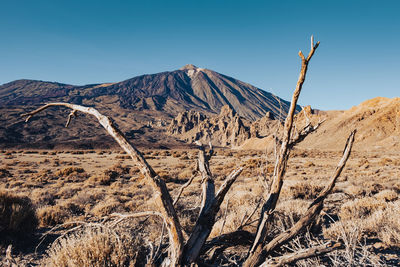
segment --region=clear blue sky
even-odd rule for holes
[[[309,74],[300,99],[300,104],[322,109],[347,109],[367,99],[379,96],[391,97],[400,96],[400,1],[375,1],[361,0],[333,1],[327,0],[311,1],[236,1],[232,0],[172,1],[114,1],[0,0],[0,84],[23,78],[62,82],[72,84],[82,84],[119,81],[143,74],[177,69],[188,63],[214,70],[252,84],[286,99],[290,98],[297,80],[300,61],[297,55],[299,48],[308,54],[310,34],[322,43],[310,64]]]

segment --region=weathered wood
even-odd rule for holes
[[[203,146],[199,143],[199,153],[198,164],[199,170],[202,175],[203,179],[202,187],[203,191],[201,209],[193,230],[184,248],[184,264],[188,265],[194,262],[198,257],[215,223],[215,218],[218,212],[226,194],[236,179],[242,171],[242,168],[239,168],[230,173],[225,180],[225,181],[216,194],[215,193],[215,187],[213,177],[209,167],[209,161],[213,153],[212,147],[210,143],[210,151],[208,155],[206,154]]]
[[[304,216],[289,229],[287,231],[283,232],[266,244],[262,246],[258,246],[253,254],[252,254],[246,259],[245,266],[258,266],[264,262],[269,253],[286,243],[306,229],[315,219],[319,214],[323,207],[324,200],[330,193],[334,187],[337,180],[346,164],[347,161],[350,155],[353,144],[356,131],[354,129],[349,136],[346,143],[343,153],[342,157],[331,178],[329,182],[323,190],[319,194],[316,199],[312,202]]]
[[[267,261],[260,265],[260,267],[277,267],[284,266],[288,264],[293,263],[299,260],[315,257],[323,255],[338,249],[342,248],[343,246],[341,243],[337,242],[328,242],[328,243],[318,246],[305,249],[281,256],[281,257],[274,258]]]
[[[200,174],[201,172],[202,178],[202,197],[200,213],[205,209],[206,209],[208,204],[209,205],[212,203],[215,196],[215,185],[213,176],[210,170],[209,164],[209,160],[210,160],[213,154],[213,149],[211,143],[209,144],[210,148],[210,150],[208,154],[206,154],[204,146],[201,143],[197,142],[199,146],[198,165],[197,164]]]
[[[140,170],[154,190],[155,192],[157,203],[165,220],[168,229],[170,246],[169,255],[171,261],[170,266],[178,266],[181,264],[183,249],[183,243],[184,241],[181,228],[171,197],[164,181],[156,173],[143,156],[126,138],[109,117],[103,115],[93,108],[67,103],[49,103],[31,112],[21,115],[26,117],[26,123],[34,115],[50,107],[61,106],[69,108],[73,111],[68,118],[66,126],[68,126],[72,116],[71,114],[75,115],[77,111],[88,114],[93,115],[105,129],[132,159],[140,168]]]
[[[290,149],[289,148],[294,117],[298,99],[306,76],[309,62],[319,45],[318,41],[314,46],[313,37],[311,37],[311,51],[306,59],[301,51],[298,53],[302,60],[301,69],[298,81],[292,97],[291,104],[285,122],[281,147],[276,161],[272,183],[269,194],[262,208],[257,230],[256,237],[249,251],[250,257],[258,246],[263,243],[266,235],[266,225],[268,220],[276,206],[283,183],[283,178],[285,174]]]
[[[197,171],[196,173],[192,175],[190,179],[184,184],[181,187],[178,193],[173,202],[174,207],[175,206],[179,200],[185,188],[187,188],[192,182],[196,176],[197,175]]]
[[[297,134],[290,142],[288,146],[288,149],[291,149],[299,143],[303,141],[308,135],[316,131],[325,120],[318,122],[317,124],[313,126],[311,123],[309,123],[300,131]]]

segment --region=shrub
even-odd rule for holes
[[[393,190],[386,189],[388,190],[384,190],[376,194],[377,195],[373,196],[379,200],[383,200],[389,202],[394,201],[398,199],[398,194]]]
[[[8,170],[4,168],[0,168],[0,178],[11,177],[12,177],[12,175]]]
[[[349,220],[356,218],[364,218],[370,215],[375,211],[381,209],[383,209],[386,205],[384,201],[371,197],[364,197],[366,198],[362,198],[349,201],[343,204],[339,212],[340,219]]]
[[[306,199],[310,200],[315,198],[324,187],[323,184],[317,184],[316,182],[312,182],[300,181],[283,189],[282,195],[288,198],[297,199]]]
[[[117,235],[117,233],[107,228],[87,228],[86,230],[66,236],[53,244],[47,252],[47,257],[43,259],[42,264],[44,266],[64,267],[65,266],[72,267],[76,266],[83,267],[89,266],[93,267],[102,266],[133,266],[134,262],[133,251],[130,251],[136,246],[130,238],[125,235],[121,237]]]
[[[82,168],[74,167],[66,167],[68,168],[64,168],[64,169],[57,172],[56,173],[57,176],[68,176],[72,174],[81,174],[85,172],[86,171]]]
[[[66,202],[62,204],[58,204],[54,206],[44,206],[38,209],[37,216],[42,227],[54,226],[58,224],[61,224],[65,222],[74,215],[79,215],[83,213],[85,207],[81,207],[71,202]]]
[[[23,235],[31,233],[36,229],[37,225],[37,221],[35,209],[31,201],[28,197],[24,196],[20,196],[12,194],[6,191],[0,191],[0,232],[2,237],[5,233],[13,235]]]
[[[55,225],[63,223],[66,219],[70,217],[70,215],[69,211],[62,206],[57,205],[55,206],[44,206],[38,209],[37,215],[40,223],[41,228],[42,227],[55,226]]]

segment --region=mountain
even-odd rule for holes
[[[195,110],[207,113],[219,113],[222,106],[227,105],[234,109],[241,116],[250,120],[255,120],[263,116],[269,111],[277,115],[281,112],[285,113],[290,103],[251,85],[213,71],[196,67],[189,64],[178,70],[148,75],[143,75],[117,83],[76,86],[58,83],[27,80],[19,80],[0,86],[0,105],[4,106],[15,105],[34,105],[52,101],[64,101],[79,104],[85,103],[91,105],[95,105],[100,102],[105,102],[118,105],[122,108],[136,110],[153,110],[162,111],[171,116],[176,116],[179,112],[187,110]]]
[[[286,114],[290,103],[249,84],[216,72],[191,65],[187,65],[178,70],[135,77],[121,82],[78,86],[53,82],[49,82],[30,80],[18,80],[0,86],[0,145],[5,146],[12,144],[42,144],[70,142],[92,142],[97,139],[99,143],[104,136],[94,122],[89,124],[76,120],[78,125],[82,124],[83,129],[71,131],[60,129],[65,119],[65,114],[51,110],[36,117],[28,126],[19,119],[20,114],[48,102],[66,102],[96,107],[101,112],[114,118],[124,132],[133,138],[156,143],[164,138],[154,134],[147,136],[148,129],[157,129],[167,121],[184,111],[192,110],[211,115],[220,113],[222,107],[226,105],[233,109],[238,115],[250,121],[254,121],[262,117],[269,111],[276,117]]]

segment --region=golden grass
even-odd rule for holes
[[[139,171],[121,152],[101,151],[74,153],[70,151],[27,153],[8,151],[8,155],[2,154],[0,158],[2,166],[0,170],[0,189],[28,196],[36,207],[39,227],[49,227],[77,220],[99,220],[115,212],[134,212],[156,209],[153,199],[153,191]],[[359,155],[355,153],[351,158],[332,196],[336,200],[327,199],[325,211],[333,218],[338,218],[334,223],[330,220],[323,228],[323,237],[343,240],[343,236],[350,236],[359,242],[375,239],[390,247],[399,248],[399,200],[400,184],[398,177],[400,173],[399,166],[391,165],[399,161],[400,156]],[[247,216],[255,209],[259,200],[266,195],[274,166],[270,162],[273,156],[252,152],[218,149],[209,164],[215,177],[216,190],[221,185],[225,176],[238,166],[243,166],[244,170],[232,187],[222,205],[210,237],[236,230]],[[302,216],[310,203],[325,185],[334,169],[340,154],[332,152],[308,151],[296,150],[288,165],[288,170],[275,214],[276,218],[271,226],[271,233],[276,233],[288,228]],[[177,193],[182,183],[192,176],[195,170],[196,150],[186,151],[148,150],[145,154],[159,175],[165,180],[173,198]],[[183,193],[177,205],[177,211],[183,228],[190,231],[198,214],[201,195],[200,174]],[[75,236],[70,236],[57,251],[60,261],[57,266],[64,266],[67,253],[78,253],[72,247],[72,243],[84,250],[82,239],[100,240],[99,247],[111,249],[115,244],[113,240],[104,241],[101,233],[91,232],[87,236],[83,232]],[[146,233],[153,242],[159,238],[161,225],[159,221],[149,219],[146,223]],[[255,223],[246,226],[245,230],[254,232]],[[360,253],[360,249],[369,246],[358,243],[356,250]],[[260,206],[257,211],[250,221],[258,219]],[[341,254],[341,259],[345,259],[347,255]],[[91,248],[97,248],[92,243]],[[95,257],[104,257],[99,254]]]
[[[72,234],[65,237],[53,244],[47,252],[47,256],[42,261],[42,266],[63,267],[94,267],[113,266],[117,267],[122,266],[133,266],[135,258],[134,257],[134,251],[135,245],[132,239],[126,234],[121,237],[114,230],[103,228],[86,228],[84,231]]]

